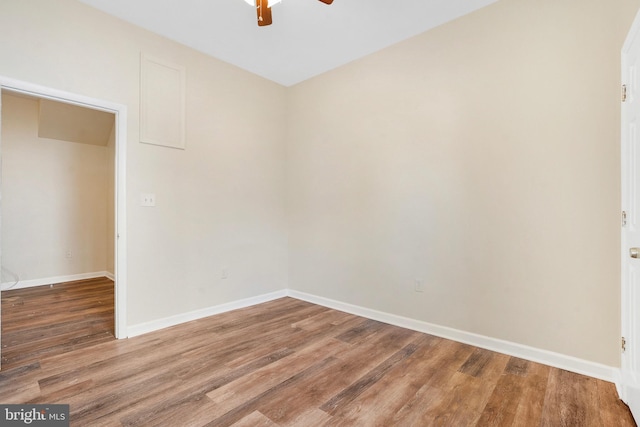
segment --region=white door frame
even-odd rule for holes
[[[640,358],[640,333],[638,329],[640,309],[634,305],[638,295],[635,284],[637,280],[629,270],[630,255],[629,250],[632,242],[628,242],[628,227],[636,227],[634,215],[638,215],[638,209],[635,205],[632,193],[637,194],[634,188],[639,183],[632,183],[632,170],[636,171],[639,165],[635,164],[636,155],[629,158],[632,137],[630,127],[628,108],[631,108],[631,104],[636,105],[640,100],[635,99],[640,82],[634,81],[636,73],[631,73],[629,67],[630,56],[636,55],[632,48],[637,49],[637,38],[640,34],[640,13],[638,11],[621,51],[621,75],[622,83],[630,90],[627,99],[623,99],[621,110],[621,211],[630,213],[634,217],[627,220],[624,215],[621,231],[621,331],[626,349],[621,354],[621,374],[619,392],[621,399],[628,404],[635,417],[639,417],[640,409],[640,367],[637,362]]]
[[[116,153],[115,164],[115,237],[114,273],[115,277],[115,337],[119,339],[128,337],[126,317],[127,288],[126,223],[126,159],[127,137],[127,107],[124,105],[59,90],[0,76],[0,91],[5,90],[29,95],[39,98],[47,99],[115,114],[115,149]]]

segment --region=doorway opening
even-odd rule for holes
[[[125,207],[126,127],[126,106],[15,80],[0,77],[0,93],[12,103],[17,103],[28,109],[38,105],[39,124],[46,139],[54,142],[44,149],[51,150],[56,141],[79,137],[84,141],[67,142],[60,157],[50,158],[55,165],[53,175],[49,174],[46,183],[51,188],[64,188],[68,185],[93,179],[103,179],[106,188],[86,191],[71,204],[85,205],[83,209],[72,209],[75,218],[66,218],[61,224],[48,216],[61,216],[60,212],[38,212],[40,221],[34,221],[26,211],[23,219],[14,214],[26,234],[30,233],[49,242],[54,241],[56,258],[45,263],[58,263],[58,266],[36,264],[36,269],[49,272],[44,283],[39,283],[36,277],[20,278],[5,259],[5,254],[0,252],[0,266],[3,272],[3,289],[18,281],[18,288],[29,289],[33,286],[50,282],[56,283],[90,279],[102,273],[114,282],[113,291],[113,331],[116,338],[126,338],[126,211]],[[107,134],[102,130],[103,147],[97,147],[101,143],[85,142],[94,138],[85,130],[62,125],[65,119],[74,109],[111,122],[100,126],[108,128]],[[3,228],[5,202],[4,183],[0,182],[0,241],[7,239],[20,240],[20,234]],[[105,208],[100,223],[112,225],[97,231],[86,217],[96,203]],[[33,198],[40,197],[61,205],[65,203],[64,196],[52,196],[41,188],[30,193]],[[102,165],[103,178],[86,162],[87,156],[102,156],[105,161]],[[89,242],[96,240],[101,231],[105,231],[102,247],[88,247]],[[21,248],[22,254],[12,260],[16,263],[28,261],[29,256],[36,256]],[[9,149],[8,142],[0,139],[0,157],[5,156],[5,148]],[[71,233],[64,228],[75,222],[83,226]],[[31,175],[25,174],[27,180],[37,178],[37,164]],[[37,228],[42,222],[50,224],[47,232]],[[96,259],[103,259],[104,269],[97,268]],[[111,201],[100,199],[101,194],[110,194]],[[74,158],[81,163],[64,164]],[[75,263],[74,270],[70,266]]]

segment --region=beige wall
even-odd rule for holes
[[[503,0],[484,9],[292,88],[289,93],[289,135],[287,173],[290,225],[290,288],[329,298],[619,367],[620,314],[619,213],[620,47],[640,2]],[[414,279],[425,281],[425,293],[414,292]]]
[[[2,205],[1,221],[2,237],[2,265],[20,277],[23,281],[105,271],[107,266],[107,178],[109,174],[107,167],[107,147],[38,137],[38,100],[2,94]],[[71,258],[66,257],[69,250]]]
[[[3,0],[0,4],[0,75],[126,105],[128,109],[127,186],[128,289],[127,296],[128,324],[133,325],[286,288],[286,242],[284,204],[284,174],[285,88],[116,19],[73,0]],[[140,52],[187,67],[186,109],[187,113],[186,151],[139,143]],[[140,207],[140,193],[156,193],[157,207]],[[229,279],[220,280],[222,268],[229,268]]]

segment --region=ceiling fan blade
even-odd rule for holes
[[[332,4],[333,0],[318,0],[324,3],[329,5]]]
[[[263,26],[272,25],[272,16],[271,9],[268,5],[268,0],[256,0],[256,6],[258,25]]]

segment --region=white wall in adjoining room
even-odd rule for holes
[[[107,168],[108,151],[106,146],[95,145],[38,137],[39,100],[2,93],[2,257],[3,267],[20,278],[20,282],[39,281],[54,278],[104,272],[112,255],[108,253],[108,217],[107,212],[108,190],[108,178],[113,176]],[[14,277],[5,277],[4,281],[11,282]]]

